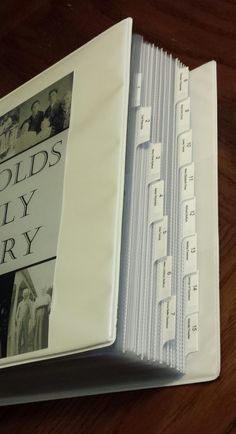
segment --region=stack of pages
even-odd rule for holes
[[[132,33],[132,19],[127,19],[116,25],[0,101],[0,336],[0,403],[5,404],[112,391],[188,383],[213,379],[219,375],[218,217],[217,196],[216,64],[212,61],[192,71],[172,56]]]
[[[188,68],[162,50],[144,42],[140,37],[134,37],[132,46],[131,79],[133,86],[130,97],[127,152],[127,166],[125,196],[123,245],[121,275],[121,317],[117,326],[122,328],[121,346],[124,353],[130,352],[145,360],[163,363],[180,371],[185,372],[185,359],[188,354],[198,350],[198,334],[199,290],[197,260],[197,235],[196,220],[197,208],[194,184],[194,167]]]

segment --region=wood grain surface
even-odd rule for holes
[[[236,144],[235,140],[236,130],[236,0],[230,0],[85,0],[0,0],[0,97],[8,93],[115,23],[128,16],[132,16],[134,20],[134,31],[143,35],[146,39],[171,52],[192,68],[212,59],[216,59],[218,66],[219,169],[220,258],[222,371],[219,379],[210,383],[143,391],[122,393],[0,408],[0,433],[35,434],[43,433],[64,434],[70,433],[89,434],[151,434],[206,433],[223,434],[236,433]]]

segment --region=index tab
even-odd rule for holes
[[[192,130],[190,130],[185,132],[178,136],[178,166],[180,167],[191,163],[192,161]]]
[[[195,233],[194,235],[184,238],[182,248],[183,268],[183,272],[184,276],[191,273],[196,272],[197,268],[197,236]]]
[[[189,71],[188,67],[178,67],[176,73],[176,79],[175,94],[176,102],[180,101],[187,98],[189,94]]]
[[[150,140],[151,125],[151,108],[150,106],[146,107],[141,106],[138,111],[138,118],[137,139],[137,145],[147,142]]]
[[[194,163],[192,163],[192,164],[184,166],[180,169],[180,199],[181,201],[186,200],[193,197],[194,195]]]
[[[161,306],[161,336],[162,346],[169,341],[175,339],[176,319],[176,296],[173,295],[167,299],[163,300]]]
[[[140,106],[141,98],[141,87],[142,75],[139,71],[139,73],[135,73],[133,79],[132,93],[131,100],[131,107],[136,107]]]
[[[190,129],[190,98],[187,98],[177,104],[176,115],[176,130],[177,136],[182,133]]]
[[[198,272],[190,274],[184,277],[184,290],[186,303],[185,305],[185,309],[186,315],[187,315],[198,312],[199,310],[199,276]]]
[[[161,161],[161,143],[150,143],[149,152],[149,157],[148,170],[149,178],[150,180],[154,178],[156,179],[154,180],[158,180],[160,179]]]
[[[167,256],[162,260],[158,262],[157,267],[157,297],[158,301],[160,301],[171,296],[171,290],[172,268],[172,256]]]
[[[199,338],[199,317],[198,313],[194,313],[194,314],[187,316],[185,320],[185,353],[186,357],[190,353],[198,351],[199,346],[198,342]]]
[[[150,184],[149,189],[149,221],[152,222],[156,221],[163,218],[164,200],[164,182],[165,181],[161,180]]]
[[[153,260],[154,262],[161,258],[166,256],[167,250],[167,230],[168,218],[166,215],[163,219],[153,224]]]
[[[196,198],[194,197],[191,199],[187,200],[182,203],[181,212],[181,221],[182,233],[182,237],[185,237],[194,234],[196,231]]]

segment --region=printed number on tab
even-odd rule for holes
[[[177,136],[182,133],[190,129],[190,98],[186,98],[188,99],[182,101],[177,104],[176,117],[176,128]]]
[[[154,262],[163,257],[166,256],[167,250],[167,229],[168,219],[166,215],[163,219],[153,224],[153,260]]]
[[[198,346],[199,330],[199,320],[198,313],[196,313],[186,317],[185,322],[185,355],[198,351],[199,345]]]
[[[136,73],[135,75],[134,73],[133,84],[133,91],[131,99],[131,105],[132,107],[136,107],[140,106],[141,90],[141,86],[142,74],[140,73]]]
[[[187,237],[185,236],[193,235],[196,231],[196,199],[194,196],[194,198],[187,200],[182,203],[181,210],[181,217],[182,233],[182,237]]]
[[[138,111],[138,138],[137,145],[144,143],[150,140],[151,122],[151,107],[140,107]]]
[[[187,98],[189,94],[189,69],[186,67],[178,67],[176,73],[176,85],[175,94],[176,102]]]
[[[198,312],[199,310],[199,277],[198,272],[191,274],[184,277],[184,283],[183,281],[184,286],[185,300],[185,307],[186,315],[187,315]]]
[[[192,130],[190,130],[178,136],[178,163],[179,167],[183,166],[192,162]]]
[[[167,256],[162,260],[158,262],[157,267],[157,297],[158,301],[160,301],[171,296],[171,289],[172,267],[172,258],[171,256]]]
[[[194,163],[193,162],[192,164],[185,166],[180,169],[180,200],[182,201],[193,197],[194,195]]]
[[[148,174],[149,180],[158,180],[160,179],[161,159],[161,143],[150,143],[149,150],[149,157]]]
[[[149,186],[149,222],[153,222],[163,218],[164,198],[164,181],[162,180],[154,183]]]
[[[162,346],[169,341],[175,339],[175,335],[176,313],[176,296],[172,296],[162,302],[161,315],[161,326]]]
[[[195,233],[194,235],[187,237],[183,239],[182,249],[183,257],[182,255],[183,264],[183,268],[184,276],[191,273],[196,272],[197,268],[197,236]]]

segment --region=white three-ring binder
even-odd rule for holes
[[[53,281],[52,307],[49,317],[48,348],[0,357],[0,404],[7,404],[125,390],[191,383],[213,380],[219,375],[220,364],[219,311],[218,209],[217,170],[217,117],[216,64],[213,60],[191,71],[180,62],[138,36],[132,37],[132,19],[127,19],[116,25],[0,101],[0,129],[6,118],[6,114],[49,87],[55,82],[73,72],[72,104],[68,136],[58,136],[61,141],[66,140],[65,160],[58,238],[54,254],[56,263]],[[0,177],[15,156],[0,162]]]

